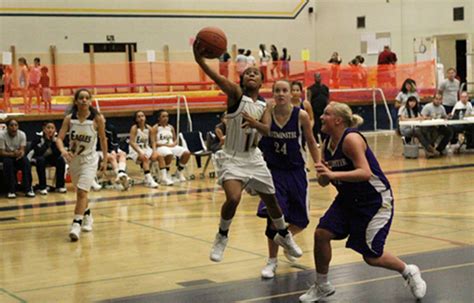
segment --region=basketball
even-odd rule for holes
[[[216,27],[205,27],[199,31],[196,37],[200,44],[204,47],[205,51],[203,55],[205,58],[212,59],[220,57],[227,49],[227,39],[225,33],[220,29]]]

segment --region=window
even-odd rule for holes
[[[464,7],[457,7],[453,8],[453,21],[463,21],[464,19]]]
[[[360,28],[363,28],[361,29],[365,28],[365,16],[359,16],[361,17],[357,17],[357,26],[358,30]]]

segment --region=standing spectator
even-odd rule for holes
[[[401,106],[405,106],[407,101],[409,97],[413,96],[417,98],[418,103],[420,100],[419,96],[417,92],[416,83],[413,79],[409,78],[407,78],[404,82],[399,93],[398,94],[395,99],[395,108],[400,108]]]
[[[29,69],[27,61],[23,56],[18,59],[19,69],[20,67],[18,83],[24,103],[24,111],[28,114],[31,109],[31,105],[29,102],[28,94],[29,76]]]
[[[270,59],[271,61],[271,56],[269,52],[266,49],[266,48],[265,44],[260,44],[259,47],[259,52],[260,68],[259,66],[260,71],[264,77],[265,81],[269,80],[268,79],[268,66]]]
[[[34,57],[34,64],[29,70],[29,85],[28,89],[29,93],[29,97],[30,111],[33,98],[33,94],[34,96],[35,94],[36,98],[38,113],[40,110],[40,105],[41,101],[40,94],[40,81],[41,75],[40,58],[36,57],[35,59]]]
[[[215,127],[215,133],[218,140],[218,143],[212,146],[211,149],[214,153],[215,152],[219,150],[224,146],[226,133],[226,128],[227,120],[226,116],[227,112],[225,112],[221,114],[220,119],[220,123],[218,123]]]
[[[339,88],[340,72],[340,65],[342,62],[342,60],[338,53],[339,52],[333,52],[333,53],[329,61],[327,62],[331,64],[331,69],[330,86],[333,88]]]
[[[368,87],[368,76],[367,65],[363,62],[365,62],[365,58],[363,56],[359,55],[357,55],[356,58],[359,62],[360,72],[362,76],[362,83],[361,83],[364,88]]]
[[[239,78],[241,78],[240,77],[247,66],[247,58],[244,53],[245,53],[245,49],[238,49],[238,54],[236,58],[236,70],[238,74]]]
[[[4,73],[2,76],[4,87],[3,96],[5,111],[8,112],[12,112],[12,107],[10,101],[10,97],[12,94],[13,83],[12,76],[12,70],[10,66],[4,65],[3,70],[4,68]]]
[[[48,75],[48,68],[45,66],[41,67],[40,87],[42,99],[44,106],[45,111],[51,112],[51,101],[52,101],[50,85],[50,79]]]
[[[391,51],[390,47],[386,44],[383,51],[379,54],[378,59],[378,63],[377,78],[379,87],[384,87],[388,84],[393,89],[396,85],[396,77],[394,69],[397,61],[397,57],[395,53]]]
[[[56,182],[55,186],[57,191],[64,194],[67,191],[65,185],[65,161],[56,145],[56,138],[57,134],[55,125],[53,121],[45,121],[43,124],[42,130],[33,140],[31,145],[32,151],[30,154],[32,160],[36,165],[36,169],[39,181],[39,193],[42,195],[48,195],[48,190],[46,180],[46,165],[50,165],[56,167]]]
[[[11,119],[6,122],[7,130],[0,134],[0,157],[2,157],[3,163],[3,171],[8,190],[7,198],[12,199],[16,198],[16,171],[22,171],[22,182],[23,188],[27,197],[36,197],[31,186],[31,170],[30,163],[25,153],[26,145],[27,142],[25,133],[19,129],[19,125],[16,119]]]
[[[452,110],[458,99],[458,94],[460,86],[460,81],[454,77],[456,77],[456,69],[451,67],[447,71],[447,79],[442,80],[439,86],[439,92],[442,96],[442,103],[447,113],[451,113]]]
[[[273,80],[274,80],[282,76],[282,75],[279,63],[279,54],[277,49],[275,45],[272,44],[271,46],[271,50],[270,55],[271,53],[272,63],[271,72]]]
[[[290,67],[289,62],[291,60],[291,56],[288,55],[287,50],[286,48],[282,48],[282,55],[280,58],[281,67],[281,71],[283,75],[284,78],[287,79],[289,78],[290,71]]]
[[[219,71],[220,75],[224,76],[224,77],[228,78],[229,74],[229,65],[231,57],[229,53],[227,52],[226,52],[220,56],[219,59]]]
[[[245,52],[245,55],[247,59],[247,67],[251,67],[256,66],[256,60],[254,56],[253,57],[252,53],[250,49]]]
[[[307,100],[309,100],[313,110],[314,114],[314,121],[313,132],[314,136],[318,143],[320,143],[320,136],[324,140],[325,135],[321,133],[321,123],[320,116],[323,114],[324,110],[328,103],[329,97],[329,89],[326,85],[321,82],[321,73],[314,73],[314,84],[307,88]]]
[[[427,137],[431,137],[432,141],[433,148],[437,141],[439,141],[439,143],[435,150],[440,154],[443,154],[445,149],[447,145],[450,141],[453,135],[453,131],[451,127],[440,125],[442,126],[425,127],[422,129]],[[436,93],[432,102],[425,105],[421,112],[422,116],[426,119],[448,119],[445,108],[441,105],[442,101],[442,96],[440,93]]]

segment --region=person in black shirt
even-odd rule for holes
[[[36,169],[39,181],[39,193],[42,195],[47,195],[48,191],[46,181],[46,165],[54,166],[56,169],[56,191],[62,193],[66,193],[65,180],[65,162],[59,150],[56,145],[56,138],[57,134],[55,125],[53,121],[44,121],[41,133],[37,133],[36,137],[32,140],[31,149],[29,156],[36,165]]]
[[[326,85],[322,83],[321,74],[319,73],[315,73],[314,76],[315,83],[307,88],[307,100],[309,100],[313,109],[314,115],[314,120],[313,133],[318,143],[320,143],[320,139],[318,135],[319,134],[323,140],[325,136],[321,131],[321,123],[320,116],[323,114],[324,110],[328,103],[329,99],[329,89]]]

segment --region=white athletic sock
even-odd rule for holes
[[[316,273],[316,284],[324,284],[328,282],[328,274],[324,274]]]
[[[125,171],[126,169],[126,163],[124,162],[119,162],[118,165],[118,170],[121,171]]]
[[[219,228],[223,231],[227,231],[229,228],[232,222],[232,219],[226,220],[222,218],[220,220]]]
[[[162,179],[163,178],[167,178],[167,170],[168,169],[164,168],[160,170],[161,174]]]
[[[405,266],[405,267],[401,274],[402,274],[403,277],[407,277],[408,276],[410,272],[408,267],[406,263]]]
[[[279,217],[281,218],[272,218],[272,221],[277,229],[278,230],[285,230],[287,228],[286,223],[283,216]]]

